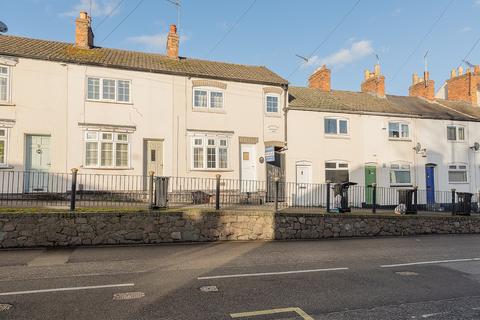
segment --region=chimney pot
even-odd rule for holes
[[[463,75],[463,67],[460,66],[458,69],[458,74],[459,76]]]
[[[457,76],[457,73],[456,69],[452,69],[451,74],[451,78],[453,78]]]
[[[94,43],[94,36],[93,32],[91,28],[91,19],[86,12],[82,11],[79,16],[76,20],[75,41],[75,46],[84,49],[89,49],[93,47]]]
[[[474,68],[474,73],[476,74],[480,74],[480,65],[475,65]]]
[[[417,83],[418,83],[418,77],[417,73],[413,73],[412,78],[412,85],[413,85]]]
[[[311,88],[315,88],[325,92],[329,92],[331,89],[331,70],[329,69],[324,65],[322,67],[317,69],[309,78],[309,87]]]
[[[171,58],[178,59],[179,55],[179,37],[177,33],[177,29],[176,25],[172,24],[171,26],[170,24],[170,30],[167,39],[166,50],[167,56]]]

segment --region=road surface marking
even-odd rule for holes
[[[281,313],[296,313],[300,316],[305,320],[314,320],[313,318],[306,313],[301,309],[297,307],[293,307],[291,308],[273,309],[269,310],[265,310],[249,312],[238,313],[230,314],[231,318],[235,318],[252,317],[265,315],[269,315]]]
[[[0,312],[2,312],[10,310],[12,307],[12,305],[10,304],[0,304]]]
[[[23,295],[25,294],[46,293],[51,292],[74,291],[82,290],[99,289],[106,288],[127,287],[134,286],[134,284],[132,283],[126,283],[124,284],[119,284],[103,285],[93,286],[75,287],[59,288],[34,290],[24,291],[8,292],[0,293],[0,296]]]
[[[418,265],[439,264],[446,263],[461,262],[465,262],[480,261],[480,258],[466,258],[468,259],[463,259],[443,260],[425,261],[419,262],[403,263],[399,264],[383,265],[379,266],[382,268],[390,268],[407,266]]]
[[[224,278],[250,277],[262,276],[277,275],[295,274],[302,273],[324,272],[329,271],[334,271],[347,270],[350,268],[343,267],[341,268],[335,268],[317,269],[301,270],[297,270],[278,272],[253,273],[243,274],[221,275],[216,276],[212,276],[198,277],[197,280],[219,279]]]
[[[145,297],[145,293],[141,292],[126,292],[124,293],[117,293],[113,295],[113,300],[126,300],[139,299]]]
[[[218,292],[218,290],[217,286],[204,286],[199,289],[203,292]]]

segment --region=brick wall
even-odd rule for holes
[[[435,98],[435,94],[434,81],[432,80],[426,80],[428,81],[423,80],[423,81],[416,83],[409,87],[409,96],[416,97],[422,97],[429,100],[434,100]]]
[[[323,66],[315,71],[309,78],[309,87],[311,88],[315,88],[325,92],[329,92],[331,89],[331,72],[324,64]]]
[[[467,71],[467,73],[456,76],[455,74],[451,74],[454,76],[447,81],[447,99],[454,101],[462,101],[470,103],[476,105],[478,104],[477,89],[480,82],[480,73],[474,73]]]

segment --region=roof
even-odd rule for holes
[[[186,58],[175,59],[159,54],[95,47],[91,49],[80,49],[69,43],[34,39],[8,35],[0,35],[0,55],[61,62],[132,70],[148,72],[180,75],[194,77],[273,85],[285,85],[289,82],[264,66],[251,66]]]
[[[480,108],[475,107],[467,103],[442,100],[430,101],[417,97],[386,95],[386,97],[378,97],[369,93],[333,90],[329,92],[325,92],[315,88],[297,87],[289,87],[289,109],[298,110],[331,112],[401,116],[420,118],[468,121],[480,121]]]

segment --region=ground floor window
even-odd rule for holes
[[[191,145],[192,169],[228,169],[228,138],[224,136],[212,136],[206,135],[204,136],[193,136],[191,139]]]
[[[129,167],[130,161],[130,138],[128,133],[121,133],[101,131],[85,131],[85,167],[103,167],[107,168],[111,167],[118,168],[125,168]]]
[[[401,164],[395,163],[390,165],[390,184],[393,185],[410,185],[412,184],[411,179],[411,168],[410,164]]]
[[[6,159],[7,153],[6,155],[7,147],[7,130],[5,129],[0,129],[0,166],[5,166],[7,163]]]
[[[330,181],[333,183],[341,183],[349,181],[349,176],[348,163],[340,161],[328,161],[326,162],[325,163],[325,179],[326,181]]]
[[[449,165],[448,175],[449,183],[465,183],[468,181],[467,178],[467,165],[463,164],[451,164],[453,165]]]

